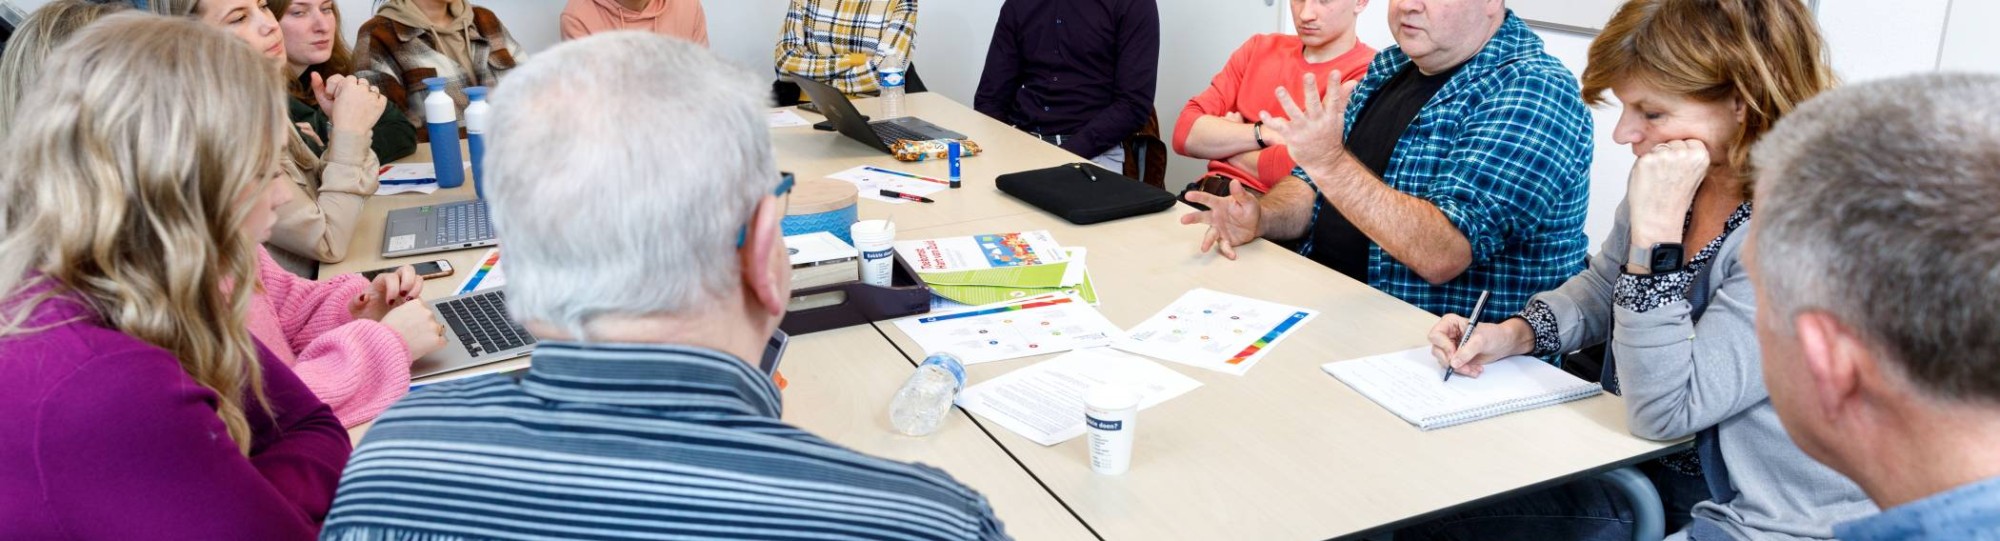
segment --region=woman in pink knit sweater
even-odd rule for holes
[[[259,246],[261,290],[252,300],[247,324],[253,336],[289,367],[350,428],[372,421],[408,391],[413,360],[443,347],[442,328],[420,296],[422,281],[408,265],[378,276],[372,283],[355,274],[340,275],[322,282],[301,278],[280,267],[263,247]]]
[[[412,361],[443,346],[442,329],[418,295],[423,282],[408,266],[380,276],[372,283],[356,275],[337,276],[323,282],[304,279],[284,269],[261,244],[258,249],[261,288],[253,297],[247,323],[253,337],[287,365],[350,428],[373,420],[408,391]],[[178,3],[156,2],[155,7],[170,13],[190,12],[189,16],[235,35],[264,54],[275,73],[283,68],[286,60],[276,20],[254,0],[186,0]],[[277,205],[288,205],[299,193],[273,194]]]

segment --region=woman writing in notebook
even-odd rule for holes
[[[254,337],[266,346],[350,427],[371,421],[408,391],[412,361],[444,346],[440,327],[420,295],[423,281],[407,266],[379,276],[372,282],[352,274],[316,281],[304,279],[282,267],[276,253],[258,249],[260,287],[250,303],[247,324]],[[287,77],[285,41],[276,19],[255,0],[156,0],[152,5],[188,16],[235,35],[263,55],[270,71]],[[287,224],[295,227],[321,217],[319,238],[332,243],[332,214],[345,211],[348,194],[320,190],[321,202],[309,200],[297,168],[302,143],[295,129],[284,138],[288,181],[273,188],[286,192],[279,200],[278,223],[258,240],[283,247]],[[343,153],[342,145],[351,145],[374,162],[365,137],[350,138],[340,134],[343,125],[379,116],[384,101],[359,79],[337,76],[326,80],[336,94],[331,108],[336,135],[327,155]],[[326,162],[320,180],[325,181],[347,168]],[[343,215],[347,221],[338,244],[346,247],[354,216]],[[328,198],[340,198],[340,210],[319,208]],[[353,198],[352,209],[357,215],[363,198]],[[373,169],[366,176],[372,194]]]
[[[1633,434],[1658,441],[1696,436],[1697,452],[1642,466],[1668,506],[1668,526],[1691,539],[1831,538],[1831,524],[1876,510],[1856,486],[1806,456],[1787,439],[1765,390],[1753,324],[1756,298],[1740,258],[1753,208],[1750,148],[1788,111],[1834,84],[1823,43],[1808,8],[1798,0],[1633,0],[1621,7],[1592,44],[1582,82],[1586,98],[1601,106],[1608,90],[1623,109],[1613,136],[1638,156],[1612,232],[1585,270],[1557,289],[1535,296],[1522,312],[1504,322],[1477,326],[1466,339],[1467,319],[1447,314],[1429,335],[1437,362],[1465,376],[1479,376],[1484,363],[1515,355],[1556,356],[1601,344],[1606,346],[1605,387],[1622,390]],[[1584,481],[1406,530],[1411,538],[1541,538],[1630,539],[1630,505],[1600,481]]]

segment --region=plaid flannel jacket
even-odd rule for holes
[[[1532,295],[1554,288],[1582,270],[1587,258],[1587,238],[1582,229],[1588,205],[1589,169],[1592,157],[1592,124],[1575,77],[1559,61],[1544,52],[1542,42],[1511,10],[1498,33],[1430,100],[1399,139],[1383,180],[1396,190],[1426,200],[1436,206],[1470,243],[1473,261],[1462,275],[1435,286],[1385,253],[1378,243],[1369,245],[1369,285],[1430,312],[1469,314],[1484,289],[1493,292],[1481,319],[1497,322],[1521,310]],[[1377,55],[1353,95],[1345,116],[1350,132],[1355,118],[1382,86],[1403,69],[1416,69],[1400,47],[1390,47]],[[1315,198],[1314,218],[1332,210],[1322,198]],[[1294,175],[1312,181],[1301,168]],[[1300,249],[1311,250],[1311,238]]]
[[[900,52],[906,60],[911,58],[917,23],[917,0],[792,0],[774,54],[778,73],[824,82],[850,96],[876,93],[878,89],[874,72],[882,57],[878,52],[885,44]],[[869,57],[868,65],[842,67],[836,64],[842,55],[865,52]],[[882,2],[894,2],[885,15],[879,14],[873,6]]]
[[[461,116],[468,101],[464,94],[464,88],[476,86],[494,87],[503,75],[525,59],[525,49],[512,37],[494,14],[485,8],[475,6],[471,33],[468,37],[471,46],[470,57],[476,59],[472,66],[461,66],[439,48],[436,35],[424,29],[408,26],[381,16],[372,17],[360,27],[355,57],[356,74],[379,87],[386,99],[400,107],[414,127],[420,140],[428,140],[423,102],[429,92],[422,80],[432,77],[447,78],[446,90],[452,97]]]

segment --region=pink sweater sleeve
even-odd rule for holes
[[[406,346],[392,329],[376,321],[354,319],[347,309],[350,303],[368,289],[370,283],[355,274],[343,275],[321,282],[303,279],[281,269],[265,254],[261,271],[263,284],[291,348],[299,354],[292,370],[321,400],[328,404],[346,427],[353,427],[373,420],[406,393],[410,385],[410,368],[413,361]]]

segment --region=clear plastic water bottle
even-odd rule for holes
[[[965,385],[965,371],[959,358],[947,352],[936,352],[929,355],[895,395],[890,409],[891,425],[897,432],[912,436],[925,436],[936,431],[949,412],[959,392]]]
[[[881,49],[883,59],[878,66],[878,85],[880,92],[879,100],[881,105],[878,121],[904,117],[903,101],[905,90],[905,74],[907,66],[902,54],[885,44]]]
[[[490,128],[491,118],[491,108],[486,99],[488,88],[481,86],[466,88],[465,93],[469,102],[464,112],[468,147],[471,161],[475,192],[478,198],[484,199],[483,167],[485,148],[485,138]]]
[[[427,88],[426,97],[423,102],[431,152],[437,180],[441,188],[457,188],[464,183],[464,175],[460,148],[457,143],[459,139],[456,104],[446,90],[447,80],[441,77],[432,77],[423,80]]]

